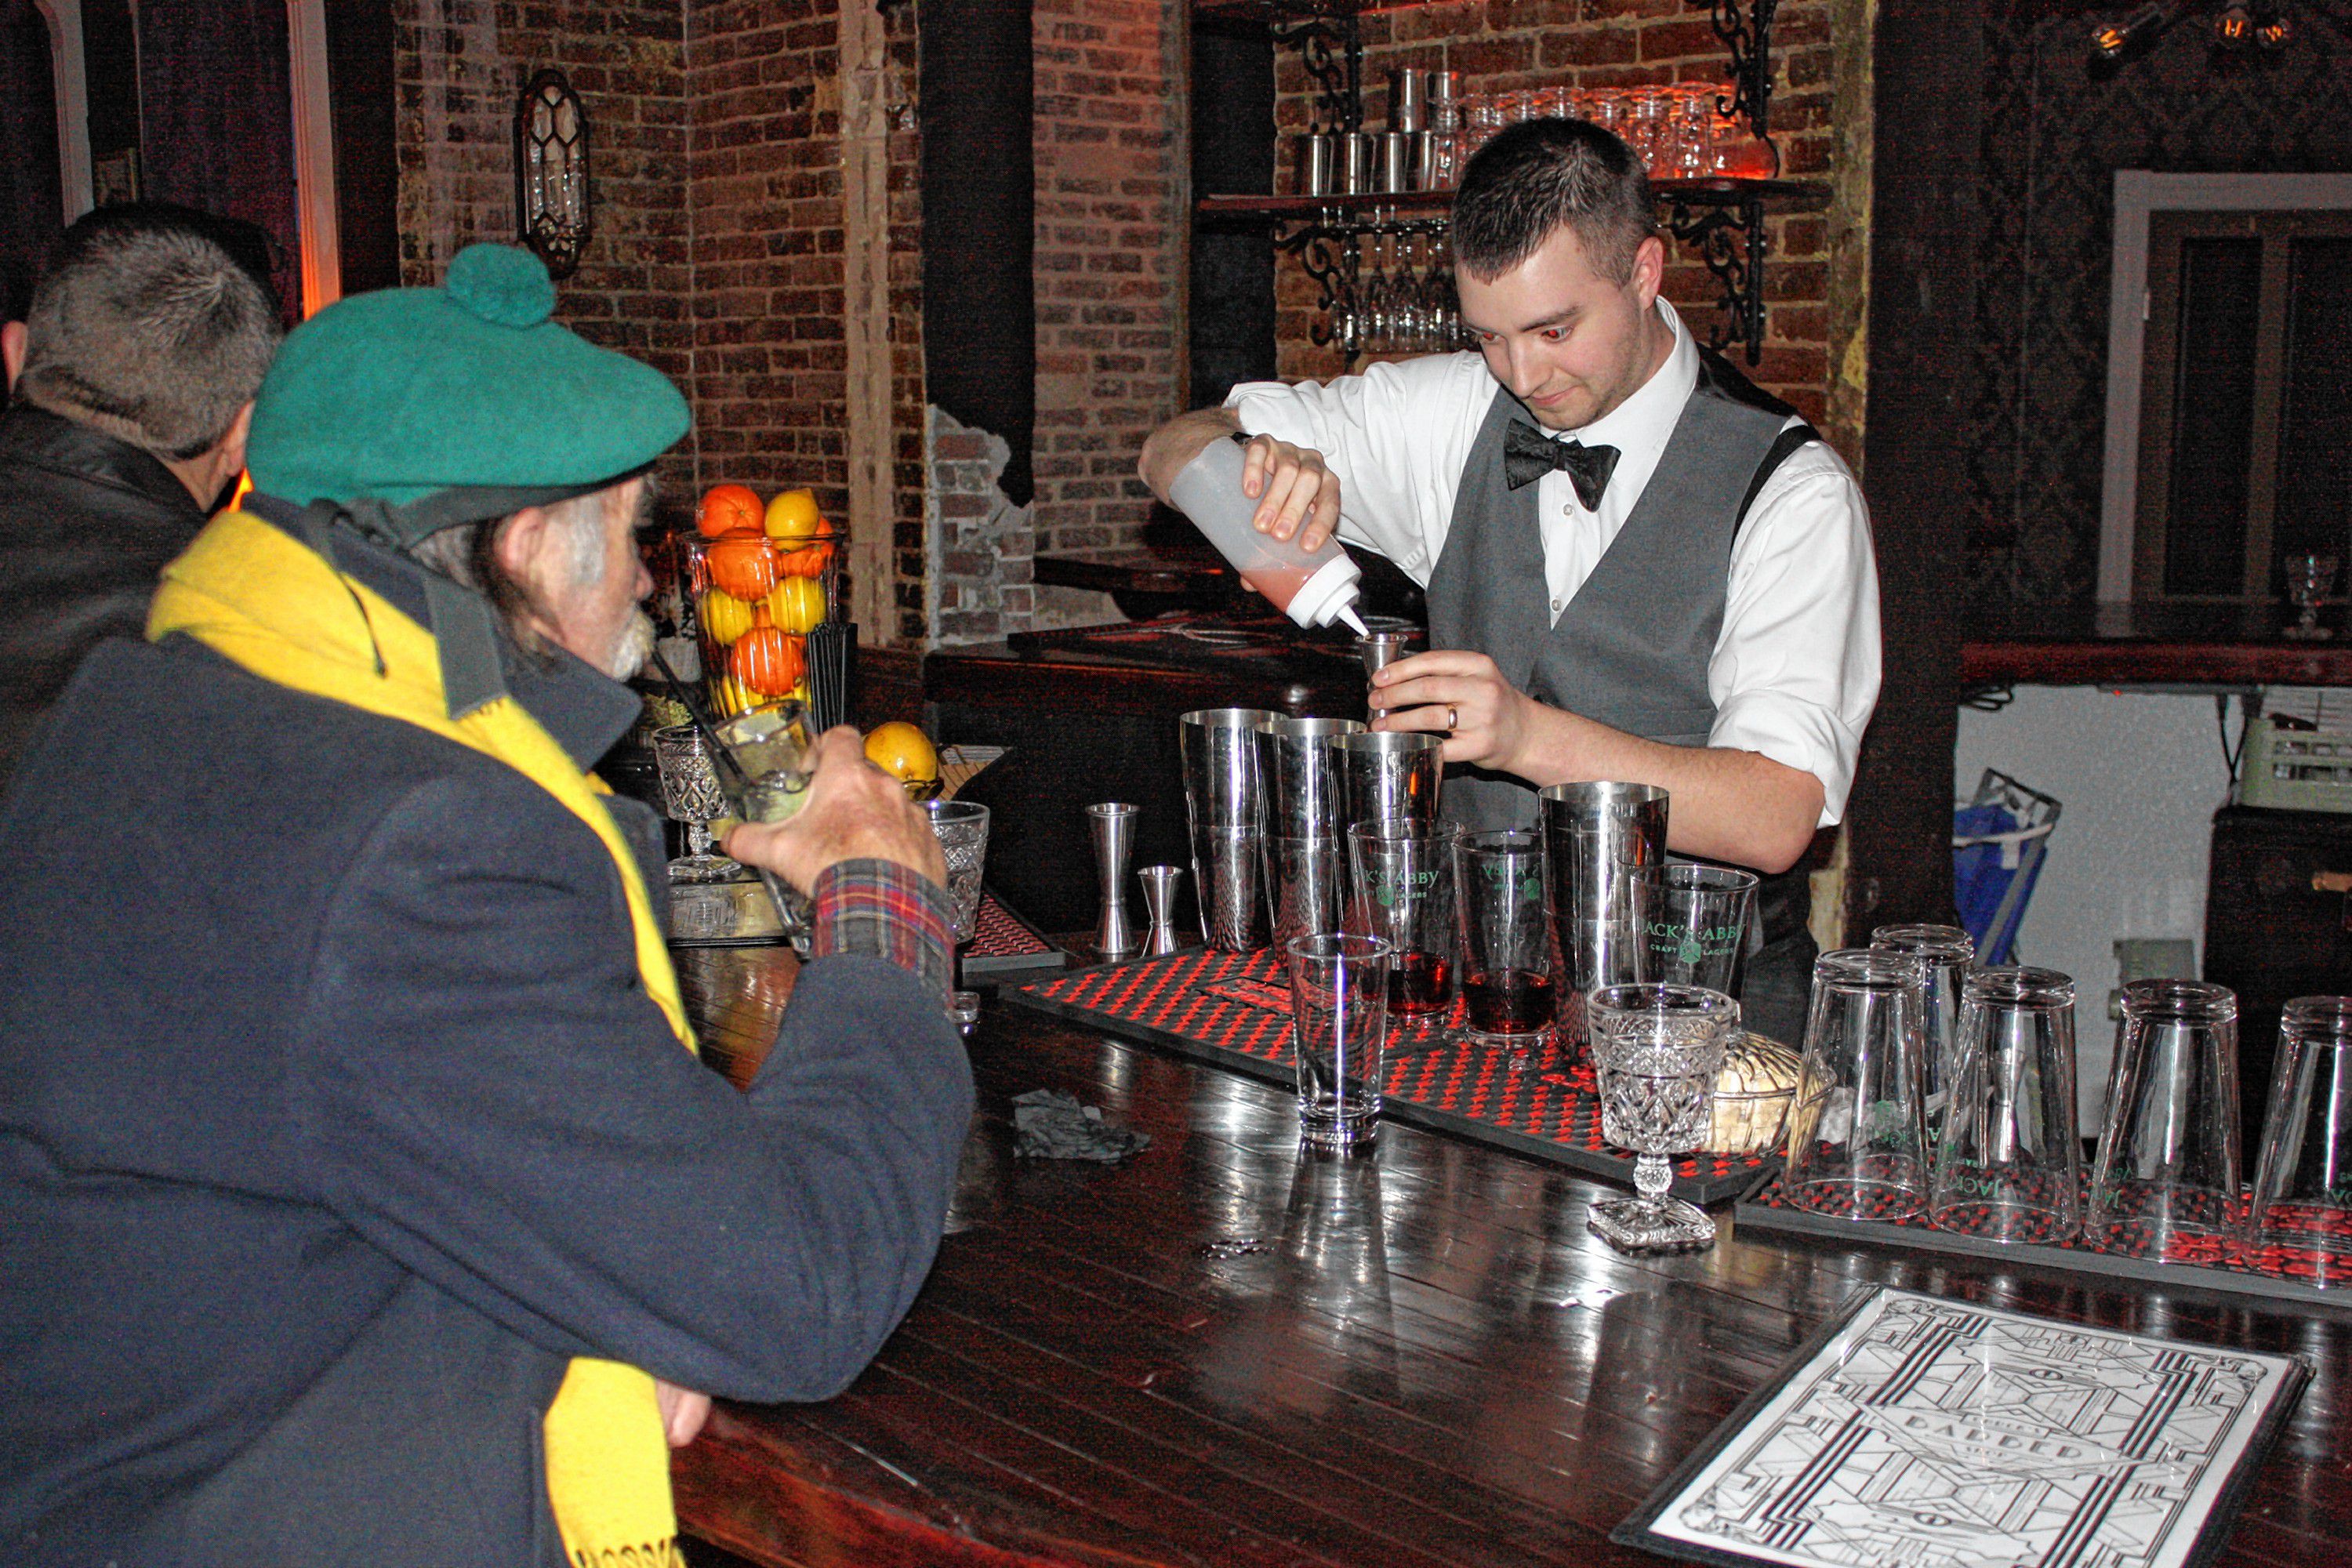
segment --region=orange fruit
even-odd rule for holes
[[[811,576],[785,576],[769,596],[766,605],[774,624],[794,634],[807,634],[825,620],[826,600],[822,584]]]
[[[768,537],[781,541],[803,540],[820,532],[824,526],[813,491],[805,489],[782,491],[767,503],[764,517],[764,530]]]
[[[785,697],[799,682],[806,666],[800,638],[771,626],[760,625],[743,635],[734,645],[729,658],[729,672],[746,687],[764,697]]]
[[[714,539],[734,535],[760,533],[762,523],[762,510],[755,492],[740,484],[719,484],[705,493],[697,508],[696,525],[702,536]]]
[[[814,577],[822,573],[832,558],[834,545],[828,541],[821,541],[779,555],[777,565],[780,575],[787,577]],[[781,546],[791,542],[778,542]]]
[[[731,645],[753,626],[754,621],[752,606],[719,589],[713,588],[704,594],[698,603],[703,628],[712,640],[721,646]]]
[[[929,783],[939,777],[939,758],[931,741],[917,725],[895,720],[878,726],[866,736],[864,747],[867,759],[902,782]]]
[[[777,578],[775,557],[767,539],[755,535],[749,537],[726,537],[709,546],[704,556],[711,581],[722,591],[747,603],[762,600],[773,590]]]

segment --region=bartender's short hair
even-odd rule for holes
[[[1630,280],[1638,247],[1654,231],[1651,190],[1642,161],[1622,139],[1585,121],[1549,118],[1521,121],[1497,133],[1470,160],[1462,176],[1453,215],[1453,239],[1457,267],[1482,279],[1491,279],[1526,261],[1563,224],[1574,229],[1596,271],[1617,284]]]
[[[222,241],[235,237],[223,218],[157,204],[101,208],[70,226],[54,250],[27,311],[26,357],[15,393],[26,402],[106,432],[168,460],[185,460],[205,452],[226,435],[242,407],[255,397],[282,334],[277,306],[267,285]]]

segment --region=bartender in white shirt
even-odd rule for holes
[[[1375,729],[1445,733],[1446,815],[1476,828],[1532,823],[1534,786],[1606,779],[1657,784],[1670,792],[1669,849],[1764,873],[1743,998],[1751,1027],[1789,1041],[1800,1036],[1812,949],[1802,877],[1789,872],[1819,828],[1839,821],[1881,675],[1876,582],[1865,505],[1850,471],[1800,418],[1696,342],[1658,293],[1664,259],[1640,160],[1615,136],[1582,121],[1542,119],[1496,135],[1465,170],[1451,226],[1462,320],[1478,351],[1381,364],[1327,384],[1238,385],[1223,406],[1181,415],[1146,442],[1139,471],[1158,495],[1209,441],[1248,437],[1244,479],[1260,531],[1317,546],[1332,532],[1385,555],[1427,589],[1433,651],[1391,664],[1374,687]]]

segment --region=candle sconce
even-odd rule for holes
[[[562,73],[551,68],[538,71],[522,92],[515,114],[516,206],[520,239],[543,260],[551,277],[560,279],[572,275],[593,232],[588,159],[589,128],[584,107]]]

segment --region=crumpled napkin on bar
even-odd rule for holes
[[[1106,1123],[1098,1108],[1087,1106],[1065,1091],[1038,1089],[1013,1097],[1016,1131],[1014,1154],[1025,1158],[1053,1158],[1115,1162],[1147,1147],[1152,1139],[1146,1133]]]

